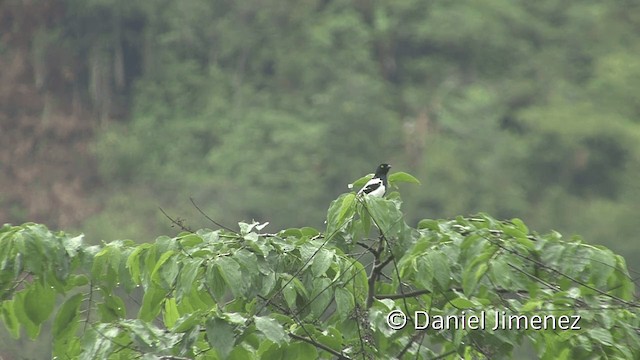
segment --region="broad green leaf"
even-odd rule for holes
[[[526,239],[526,234],[517,228],[509,225],[506,225],[501,228],[504,232],[504,233],[515,238],[519,240],[522,239]],[[533,243],[529,240],[527,247],[533,249]]]
[[[430,219],[424,219],[419,221],[417,228],[420,229],[428,229],[436,231],[439,230],[439,225],[438,221]]]
[[[108,358],[112,351],[112,347],[115,347],[114,339],[121,333],[119,328],[110,324],[97,324],[94,328],[90,328],[87,334],[83,335],[83,341],[82,352],[80,355],[79,359],[83,360],[106,359]]]
[[[488,264],[484,262],[475,267],[471,267],[466,269],[463,273],[462,285],[465,295],[470,296],[475,291],[477,284],[480,279],[485,273],[488,268]]]
[[[290,309],[296,309],[296,305],[297,293],[293,281],[287,283],[283,288],[282,292],[286,302]]]
[[[101,322],[109,322],[117,320],[126,318],[126,310],[124,302],[120,297],[108,291],[103,291],[103,296],[104,302],[99,304],[98,305],[98,309],[101,316]]]
[[[450,304],[456,308],[462,310],[475,308],[476,306],[473,302],[469,300],[464,298],[459,297],[449,301]]]
[[[369,174],[360,178],[353,182],[354,183],[349,184],[349,188],[358,189],[362,188],[367,182],[373,178],[374,174]]]
[[[335,289],[335,299],[339,318],[343,320],[348,318],[355,305],[353,294],[346,289],[340,287]]]
[[[175,253],[173,250],[169,250],[161,255],[161,256],[156,263],[154,268],[151,274],[151,279],[158,284],[161,284],[160,280],[161,278],[160,273],[161,275],[161,270],[163,266]]]
[[[206,329],[207,340],[211,347],[217,351],[221,358],[226,358],[233,348],[235,343],[234,326],[221,319],[213,317],[207,320],[205,325]]]
[[[154,245],[148,244],[142,244],[136,247],[130,254],[127,259],[126,265],[130,272],[132,280],[136,284],[141,284],[141,276],[140,265],[143,254],[147,249]]]
[[[72,238],[65,239],[64,243],[64,247],[67,253],[70,257],[75,257],[81,250],[82,252],[83,244],[83,240],[84,234],[79,235]]]
[[[64,302],[57,313],[53,325],[52,334],[55,341],[58,341],[72,335],[74,335],[78,325],[78,320],[80,315],[79,308],[82,301],[82,294],[75,294]]]
[[[7,329],[14,339],[18,339],[20,335],[20,325],[18,319],[15,315],[14,311],[13,302],[14,300],[7,300],[0,304],[0,315]],[[0,243],[2,240],[0,238]]]
[[[40,326],[34,323],[28,315],[25,309],[25,299],[28,293],[28,290],[24,290],[19,292],[15,295],[12,303],[13,307],[13,313],[18,320],[20,325],[24,327],[28,335],[32,340],[36,338],[40,332]]]
[[[233,253],[233,259],[241,265],[242,269],[247,270],[242,273],[246,276],[257,276],[259,272],[258,267],[258,261],[256,256],[254,253],[244,249],[240,249]]]
[[[450,280],[450,265],[447,256],[440,251],[434,250],[428,252],[426,256],[430,261],[432,265],[433,276],[439,286],[443,290],[448,289]]]
[[[343,337],[339,330],[338,330],[333,326],[328,326],[324,332],[320,333],[314,334],[315,338],[321,343],[326,346],[334,350],[339,351],[343,350]]]
[[[49,287],[43,286],[38,282],[31,285],[24,299],[24,310],[29,318],[34,324],[39,325],[48,319],[54,309],[56,297],[56,292]]]
[[[180,316],[176,303],[176,299],[172,297],[165,299],[164,304],[164,311],[163,315],[164,325],[168,328],[172,328]]]
[[[333,252],[325,249],[321,249],[321,250],[317,252],[314,258],[312,263],[311,268],[312,273],[316,276],[320,276],[324,274],[329,268],[331,266],[334,254]]]
[[[392,231],[392,227],[395,230],[399,229],[403,223],[402,218],[402,214],[398,209],[393,201],[388,199],[371,197],[365,197],[366,208],[367,208],[372,218],[372,222],[377,225],[386,237],[391,237],[396,235],[398,231]]]
[[[232,351],[231,351],[227,360],[258,360],[258,359],[257,355],[253,352],[245,348],[240,345],[234,347]]]
[[[529,233],[529,229],[528,228],[521,219],[517,218],[515,218],[511,219],[511,221],[516,227],[518,230],[525,234],[525,235]]]
[[[150,286],[145,293],[143,297],[142,304],[138,314],[139,318],[145,321],[152,321],[159,313],[161,309],[162,302],[165,298],[167,294],[164,290],[158,287],[154,286]]]
[[[222,298],[227,290],[227,287],[224,279],[218,266],[217,266],[212,262],[210,262],[205,265],[206,271],[206,280],[208,285],[207,288],[211,293],[211,296],[218,300]]]
[[[281,324],[275,320],[271,318],[267,317],[256,316],[254,318],[257,329],[265,335],[265,337],[277,344],[281,344],[284,342],[288,342],[288,336],[285,332]]]
[[[198,274],[198,272],[204,260],[200,259],[184,258],[183,263],[179,276],[179,280],[176,284],[176,300],[180,301],[185,294],[189,294]]]
[[[415,257],[415,260],[417,271],[415,275],[415,280],[416,284],[425,289],[431,291],[433,290],[434,266],[430,257],[425,256]]]
[[[315,278],[313,281],[313,290],[310,296],[311,299],[313,299],[310,305],[313,316],[317,317],[321,316],[333,299],[332,292],[331,288],[327,288],[331,285],[331,280],[324,278]]]
[[[274,288],[276,283],[276,273],[273,271],[268,272],[268,273],[261,276],[262,281],[261,284],[262,286],[259,293],[263,296],[266,297],[269,295]]]
[[[420,184],[419,180],[413,176],[405,172],[396,172],[394,173],[389,175],[387,180],[391,183],[404,182],[409,183]]]
[[[178,337],[163,330],[148,322],[137,319],[120,321],[120,326],[121,326],[127,329],[133,341],[133,346],[140,351],[145,352],[163,352],[173,347]]]
[[[188,313],[184,315],[177,319],[173,326],[171,330],[172,332],[181,333],[187,332],[197,325],[199,324],[202,313],[201,311],[196,311],[194,312]]]
[[[222,277],[231,291],[235,296],[243,296],[247,286],[247,282],[243,279],[241,269],[239,264],[233,259],[227,256],[223,256],[216,259],[216,265]]]
[[[312,345],[308,343],[304,342],[295,342],[286,347],[284,353],[284,359],[318,359],[318,352],[316,348]]]
[[[614,343],[613,339],[610,332],[608,330],[601,328],[593,328],[588,330],[587,331],[587,332],[591,338],[606,346],[612,346]]]
[[[327,220],[327,236],[332,236],[337,231],[341,229],[353,215],[355,211],[355,196],[352,192],[347,194],[344,194],[339,198],[333,201],[328,211]]]
[[[196,234],[189,234],[187,235],[182,237],[178,240],[182,246],[186,248],[190,248],[202,243],[204,241],[201,236],[200,236]]]
[[[320,232],[316,229],[311,227],[301,227],[300,230],[303,236],[313,237],[318,235],[319,233]]]
[[[278,235],[282,237],[282,238],[291,237],[299,238],[303,236],[303,234],[301,230],[297,228],[292,228],[288,229],[281,231]]]
[[[603,287],[606,285],[609,278],[616,270],[616,262],[615,255],[612,251],[604,250],[600,251],[593,255],[590,266],[592,283],[597,287]]]

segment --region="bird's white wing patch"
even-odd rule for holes
[[[382,197],[385,192],[385,187],[382,180],[378,178],[373,178],[365,184],[363,188],[358,192],[358,195],[369,195],[377,197]]]

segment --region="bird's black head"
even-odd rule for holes
[[[376,170],[375,175],[375,177],[381,177],[386,176],[388,172],[391,167],[391,165],[384,163],[382,164],[380,164]]]

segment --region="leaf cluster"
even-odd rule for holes
[[[52,319],[54,357],[88,359],[127,359],[135,357],[172,359],[379,358],[506,358],[526,339],[532,343],[540,359],[599,357],[611,359],[631,359],[640,356],[638,304],[624,259],[605,248],[584,243],[580,238],[565,239],[558,233],[536,234],[519,219],[501,221],[484,214],[445,220],[421,220],[415,228],[405,224],[399,193],[393,192],[386,198],[357,197],[354,193],[343,194],[329,205],[326,232],[307,227],[286,229],[275,233],[264,233],[265,223],[239,223],[238,230],[201,230],[159,237],[152,243],[136,244],[132,241],[116,241],[86,248],[81,238],[53,232],[38,224],[6,225],[0,229],[0,312],[3,322],[14,337],[20,337],[22,327],[30,338],[37,337],[44,323]],[[433,316],[456,316],[486,312],[489,319],[497,312],[524,315],[580,315],[580,330],[543,329],[494,330],[389,328],[386,315],[399,309],[413,322],[415,311],[426,311]],[[406,173],[390,177],[391,184],[418,181]]]

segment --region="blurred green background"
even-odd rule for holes
[[[579,233],[590,243],[603,244],[624,255],[633,270],[640,260],[637,214],[640,202],[640,2],[632,0],[602,2],[557,0],[407,1],[358,0],[350,1],[89,0],[3,1],[0,10],[0,222],[42,222],[55,229],[86,233],[88,243],[127,238],[142,242],[177,231],[159,211],[159,207],[194,228],[212,226],[190,205],[190,196],[215,220],[231,226],[242,220],[269,221],[271,232],[287,227],[313,226],[321,228],[329,202],[347,189],[347,184],[385,162],[418,177],[423,185],[401,188],[409,225],[423,218],[441,218],[484,211],[500,218],[520,217],[538,233],[555,229],[568,236]]]

